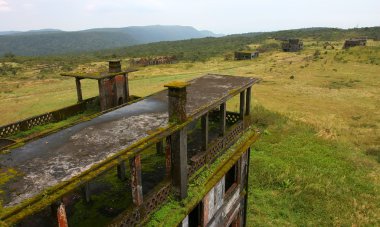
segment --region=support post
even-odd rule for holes
[[[244,115],[245,101],[245,91],[242,91],[240,94],[240,110],[239,108],[240,119],[242,120],[244,119]]]
[[[250,115],[251,109],[251,88],[253,87],[249,87],[248,89],[247,87],[246,96],[246,114],[244,115],[248,115],[246,116]]]
[[[209,113],[207,112],[206,114],[201,117],[201,121],[202,135],[202,150],[205,151],[207,150],[209,141]]]
[[[247,166],[245,170],[246,172],[247,170],[245,177],[246,175],[245,184],[245,189],[247,193],[248,191],[249,185],[249,171],[251,150],[249,147],[247,150]],[[245,195],[244,202],[244,215],[243,220],[244,218],[243,224],[244,222],[243,226],[245,227],[247,223],[247,213],[248,197],[248,193]]]
[[[168,105],[169,119],[169,123],[180,123],[186,121],[187,117],[186,112],[186,103],[187,95],[186,88],[189,84],[190,83],[182,82],[174,82],[167,84],[164,86],[168,88],[168,94],[169,100]]]
[[[187,174],[188,170],[187,165],[187,128],[185,127],[173,133],[170,137],[171,165],[171,172],[173,189],[178,199],[183,199],[187,197],[187,187],[188,181]],[[164,86],[169,88],[168,95],[169,99],[168,101],[169,123],[173,124],[178,123],[176,124],[186,121],[187,118],[186,113],[186,106],[187,96],[186,87],[190,84],[183,82],[173,82]]]
[[[81,86],[80,78],[76,77],[75,76],[76,85],[77,95],[78,103],[83,101]]]
[[[85,201],[85,202],[89,203],[91,200],[90,185],[88,181],[87,184],[86,182],[82,188],[83,197]]]
[[[58,227],[68,227],[67,217],[65,207],[63,203],[61,203],[57,210],[57,215]]]
[[[172,180],[174,192],[179,199],[183,199],[187,197],[187,180],[188,182],[187,173],[187,130],[186,127],[171,135],[171,140],[172,160]]]
[[[140,155],[138,155],[136,156],[131,158],[130,160],[131,180],[132,194],[133,202],[136,206],[140,206],[143,202],[142,180],[141,175],[141,159]]]
[[[128,79],[128,75],[127,73],[123,75],[124,77],[124,81],[125,81],[124,85],[125,87],[124,86],[125,98],[125,102],[128,102],[129,100],[129,84]]]
[[[226,102],[225,102],[220,105],[220,134],[222,136],[226,135],[225,134],[226,130]]]
[[[171,176],[171,164],[172,166],[171,161],[171,137],[169,136],[167,137],[166,138],[166,146],[165,150],[166,164],[166,175],[167,177]]]
[[[164,144],[163,140],[160,140],[160,141],[156,143],[156,151],[158,155],[163,155],[164,153]]]
[[[98,81],[99,95],[100,106],[102,111],[107,109],[107,102],[105,89],[103,84],[103,79],[99,79]]]
[[[125,161],[120,161],[120,162],[117,166],[117,174],[119,179],[121,180],[125,180],[126,176],[126,165]]]

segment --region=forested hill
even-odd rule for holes
[[[220,56],[228,52],[247,49],[247,45],[254,43],[263,43],[270,38],[282,37],[308,39],[323,41],[333,41],[358,37],[364,37],[380,39],[380,27],[371,27],[369,28],[341,29],[333,28],[311,28],[288,30],[272,32],[237,34],[217,38],[213,37],[170,42],[163,42],[153,43],[99,51],[92,53],[84,54],[83,57],[89,57],[102,58],[106,59],[113,56],[120,57],[136,57],[160,55],[175,55],[179,59],[195,61],[200,60],[204,60],[210,57],[216,56]],[[274,48],[269,46],[266,48]]]
[[[55,55],[73,52],[90,51],[120,47],[154,42],[180,40],[195,38],[200,38],[210,36],[218,36],[210,31],[201,31],[189,26],[164,26],[156,25],[154,26],[136,26],[121,28],[102,28],[71,32],[52,29],[30,31],[28,32],[21,32],[13,31],[0,33],[0,55],[7,53],[12,53],[18,55],[32,56],[43,55]]]

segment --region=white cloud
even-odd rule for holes
[[[5,0],[0,0],[0,11],[10,11],[11,8],[10,7],[7,1]]]

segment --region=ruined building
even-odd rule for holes
[[[286,52],[295,52],[299,51],[303,49],[303,41],[299,39],[290,38],[282,41],[282,50]]]
[[[0,225],[37,226],[137,226],[143,225],[158,226],[242,226],[246,224],[249,162],[251,153],[250,147],[258,138],[259,133],[251,126],[251,95],[252,87],[259,79],[225,75],[208,74],[187,82],[173,82],[165,85],[166,89],[146,97],[128,102],[128,89],[124,74],[131,71],[118,69],[116,73],[95,74],[89,75],[75,73],[64,75],[76,77],[79,105],[85,101],[80,101],[80,80],[89,78],[99,80],[100,99],[105,98],[103,111],[47,132],[42,132],[34,137],[22,138],[9,145],[3,145],[0,163],[2,173],[7,174],[7,179],[1,182],[1,202]],[[235,111],[226,104],[235,96],[239,96],[239,110]],[[19,129],[18,123],[0,127],[0,133]],[[113,106],[121,97],[123,105]],[[119,83],[116,75],[120,75],[123,81]],[[113,104],[108,105],[111,99]]]
[[[234,53],[234,59],[237,60],[249,60],[259,57],[259,52],[257,51],[252,52],[250,51],[238,51]]]
[[[347,49],[351,47],[358,46],[366,46],[367,40],[367,38],[352,38],[354,39],[349,39],[345,40],[343,47],[343,49]]]

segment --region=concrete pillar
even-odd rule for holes
[[[77,96],[78,102],[78,103],[83,101],[82,95],[81,84],[80,79],[76,77],[75,79],[76,83]]]
[[[219,111],[220,117],[220,130],[219,134],[222,136],[224,136],[226,131],[226,102],[225,102],[220,105],[220,113]]]
[[[248,115],[246,116],[250,115],[251,109],[251,88],[253,87],[248,87],[246,93],[247,91],[246,96],[246,114],[244,115]]]
[[[68,223],[66,213],[65,207],[63,203],[61,203],[57,210],[57,217],[58,227],[68,227]]]
[[[189,84],[190,83],[182,82],[174,82],[167,84],[164,86],[168,88],[168,94],[169,100],[168,104],[169,120],[170,123],[180,123],[186,121],[187,118],[186,113],[186,103],[187,95],[186,88]]]
[[[161,141],[157,142],[156,145],[156,150],[157,154],[162,155],[164,154],[164,143],[162,139]]]
[[[239,112],[241,121],[242,119],[243,121],[244,117],[245,112],[244,114],[245,102],[245,91],[242,91],[240,94],[240,105]]]
[[[245,189],[247,193],[248,191],[249,185],[249,172],[250,160],[251,150],[249,147],[247,150],[247,162],[245,172],[246,170],[245,178],[246,176],[245,183]],[[244,221],[244,225],[242,226],[246,226],[247,220],[247,213],[248,197],[248,193],[245,195],[244,202],[244,208],[243,212],[244,218],[243,216]]]
[[[125,180],[126,176],[126,162],[124,161],[120,161],[120,162],[117,166],[117,175],[120,180]]]
[[[171,162],[172,160],[172,183],[174,192],[179,199],[183,199],[187,197],[187,184],[188,182],[187,173],[187,130],[186,127],[178,131],[177,131],[171,135],[171,148],[172,154],[171,152],[172,157]]]
[[[167,136],[169,137],[166,137],[166,145],[165,149],[166,165],[166,175],[167,177],[171,176],[171,164],[172,166],[171,157],[171,136]]]
[[[142,180],[141,175],[141,159],[140,155],[138,155],[130,159],[131,180],[132,194],[133,202],[136,206],[140,206],[143,202]]]
[[[121,60],[110,60],[108,61],[109,63],[109,71],[110,73],[114,73],[121,72]]]
[[[187,185],[188,181],[187,174],[187,128],[185,127],[173,133],[170,137],[171,166],[171,171],[172,183],[174,192],[179,199],[183,199],[187,197]],[[173,124],[177,123],[178,124],[183,122],[187,120],[186,111],[186,104],[187,96],[186,87],[190,84],[185,82],[173,82],[165,85],[168,89],[168,102],[169,122]]]
[[[85,201],[85,202],[89,203],[91,200],[90,185],[88,181],[82,188],[82,191],[83,197]]]
[[[202,140],[202,150],[205,151],[207,150],[209,141],[209,113],[207,113],[201,117],[201,122]]]
[[[125,81],[124,85],[124,89],[125,95],[124,93],[125,98],[125,102],[128,102],[129,100],[129,87],[128,74],[125,74],[123,75],[124,79],[124,83]]]

